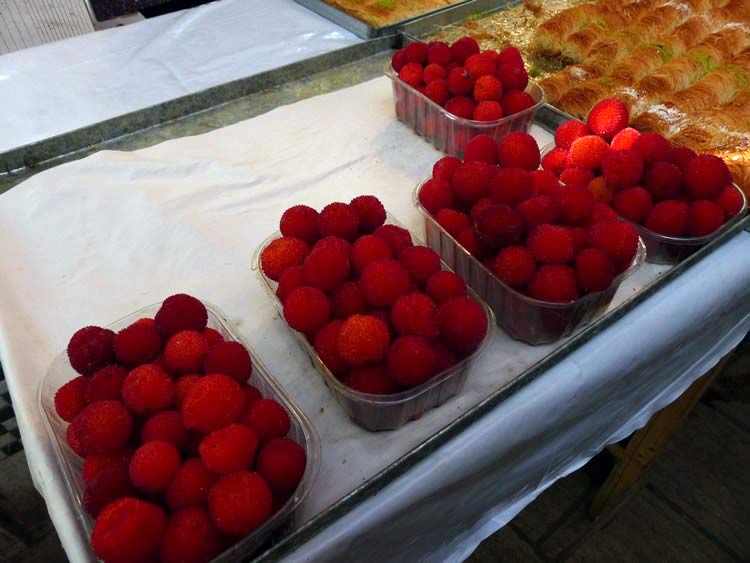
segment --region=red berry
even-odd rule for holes
[[[403,48],[396,51],[393,56],[391,60],[391,65],[394,70],[398,73],[408,61],[407,61],[405,49]]]
[[[216,430],[205,437],[200,444],[199,449],[200,457],[207,469],[218,474],[225,474],[251,467],[258,445],[258,439],[254,431],[242,424],[233,423],[223,428]]]
[[[503,85],[498,79],[493,76],[481,76],[475,82],[473,90],[473,97],[477,102],[488,101],[494,101],[498,102],[502,99],[503,89]]]
[[[662,136],[656,133],[647,132],[642,134],[636,138],[631,147],[631,149],[640,155],[645,163],[648,164],[658,161],[664,160],[665,157],[671,146],[670,142]]]
[[[432,175],[434,180],[443,180],[449,183],[455,170],[463,163],[458,158],[450,156],[446,156],[437,161],[433,166]],[[453,204],[449,205],[444,205],[444,207],[449,207]]]
[[[423,68],[421,64],[411,62],[404,65],[398,73],[399,78],[405,83],[410,86],[417,88],[423,84]]]
[[[576,300],[578,297],[578,290],[573,268],[565,265],[557,264],[547,264],[540,266],[530,284],[528,290],[531,297],[542,301],[562,303]]]
[[[475,225],[475,230],[478,238],[481,243],[490,248],[497,248],[508,245],[516,244],[520,241],[523,234],[523,224],[519,215],[509,206],[500,204],[496,204],[487,207],[479,213]]]
[[[102,400],[122,400],[122,387],[125,379],[128,373],[127,370],[117,365],[109,365],[95,372],[92,377],[87,380],[85,390],[85,395],[86,403],[91,403]]]
[[[116,467],[123,467],[127,470],[133,452],[129,448],[112,453],[103,455],[93,454],[85,457],[81,473],[84,484],[88,485],[100,474],[104,471]]]
[[[526,87],[528,83],[528,74],[524,66],[512,63],[503,63],[498,65],[497,72],[497,78],[501,81],[503,90],[510,91],[523,91]]]
[[[384,321],[371,315],[353,315],[344,322],[339,331],[338,350],[341,357],[352,365],[360,365],[370,362],[377,362],[384,358],[390,341],[390,335],[388,327]]]
[[[440,42],[432,42],[428,45],[427,62],[431,64],[446,65],[452,60],[452,54],[450,48],[446,43]]]
[[[343,324],[343,320],[337,319],[330,322],[317,332],[314,339],[314,347],[324,365],[328,368],[331,373],[338,378],[346,376],[349,370],[349,365],[339,352],[338,345],[340,332]]]
[[[55,394],[54,399],[55,410],[60,418],[67,422],[71,422],[84,408],[86,404],[85,396],[85,392],[87,385],[87,379],[83,376],[79,376],[69,381],[59,388]]]
[[[191,458],[186,460],[177,472],[166,492],[166,505],[173,511],[195,505],[205,505],[211,487],[217,479],[217,475],[208,470],[202,461],[197,458]]]
[[[643,179],[643,186],[651,193],[653,198],[658,201],[666,199],[674,199],[680,194],[683,181],[682,174],[677,166],[668,162],[660,161],[649,165],[646,169]]]
[[[723,208],[726,218],[732,217],[738,214],[741,210],[743,206],[743,197],[739,190],[730,185],[724,188],[717,199],[715,201]]]
[[[129,479],[128,465],[121,463],[101,470],[86,486],[83,499],[83,505],[86,511],[93,517],[97,517],[106,506],[120,498],[134,496],[138,493]]]
[[[396,301],[391,310],[391,320],[396,332],[401,336],[410,335],[420,336],[430,340],[436,339],[438,335],[438,329],[435,304],[427,295],[420,293],[412,293],[401,297]]]
[[[617,133],[612,139],[610,146],[611,151],[618,151],[631,149],[634,142],[642,134],[637,130],[631,127],[627,127]]]
[[[143,443],[154,441],[161,441],[171,443],[179,450],[183,450],[187,447],[189,439],[187,430],[183,425],[181,416],[178,411],[164,411],[154,415],[147,420],[141,431],[141,439]]]
[[[498,64],[509,64],[524,65],[522,56],[520,52],[517,48],[512,46],[508,46],[503,49],[499,54],[497,60]]]
[[[602,136],[607,140],[611,140],[617,133],[626,128],[629,120],[629,111],[626,105],[614,98],[609,98],[598,102],[591,110],[587,118],[587,124],[592,133]]]
[[[430,248],[423,246],[413,246],[403,250],[398,259],[401,264],[405,267],[411,278],[418,285],[423,286],[431,275],[441,269],[441,261],[439,256]]]
[[[384,395],[396,393],[400,390],[399,386],[394,380],[389,377],[388,372],[385,366],[380,364],[355,367],[350,374],[344,381],[344,384],[357,391],[364,393],[380,395]]]
[[[388,352],[388,368],[390,375],[396,382],[405,387],[413,387],[425,382],[434,374],[433,369],[436,359],[434,350],[426,339],[418,336],[403,336],[394,341]]]
[[[554,174],[547,170],[536,170],[529,173],[529,177],[532,188],[531,196],[549,195],[550,196],[560,188],[560,183]]]
[[[479,53],[480,51],[478,43],[472,37],[464,36],[459,39],[450,46],[453,60],[457,61],[458,63],[463,64],[466,59],[472,55]]]
[[[135,413],[141,415],[149,415],[167,409],[174,404],[174,384],[172,378],[163,370],[154,364],[145,364],[130,371],[123,383],[122,392],[123,402]]]
[[[538,146],[536,141],[530,134],[520,131],[515,131],[508,134],[499,144],[499,158],[501,165],[505,168],[523,168],[530,171],[538,168],[540,163],[540,155]]]
[[[532,96],[525,92],[518,90],[511,90],[504,93],[501,101],[504,112],[508,115],[516,114],[532,107],[537,103]]]
[[[535,228],[528,236],[526,244],[531,253],[537,261],[544,263],[553,263],[564,264],[568,262],[573,258],[574,252],[574,246],[572,237],[568,229],[561,226],[546,224],[542,224]]]
[[[441,271],[433,274],[428,280],[425,288],[425,292],[436,304],[441,304],[453,297],[460,297],[466,295],[466,285],[463,279],[455,273],[447,271]]]
[[[602,172],[608,183],[610,185],[616,188],[622,188],[637,184],[640,180],[644,171],[644,162],[641,156],[636,152],[632,150],[621,150],[613,152],[606,156],[602,162]]]
[[[609,153],[609,145],[604,139],[596,135],[589,135],[578,138],[571,145],[568,155],[570,162],[575,166],[592,169],[596,169],[602,166],[604,160]]]
[[[263,446],[258,455],[257,466],[258,473],[263,477],[274,492],[281,493],[287,493],[294,490],[303,477],[306,464],[306,455],[304,449],[298,443],[286,438],[277,438],[271,440]]]
[[[573,142],[577,139],[591,134],[591,132],[585,124],[578,120],[569,120],[560,125],[555,132],[554,137],[556,146],[569,150]]]
[[[108,563],[130,563],[134,561],[145,561],[154,560],[158,555],[166,524],[166,518],[163,510],[156,505],[133,498],[126,497],[109,504],[99,515],[95,521],[91,539],[92,547],[96,557]]]
[[[111,363],[114,358],[113,342],[115,334],[110,330],[93,326],[88,326],[77,331],[71,338],[67,347],[68,358],[73,369],[82,375],[87,376],[91,375],[96,371]]]
[[[454,203],[453,192],[449,181],[433,178],[424,183],[420,189],[418,198],[420,203],[429,213],[433,215],[443,208],[450,208]],[[357,242],[365,238],[361,237]],[[352,256],[353,261],[355,256]]]
[[[204,376],[197,374],[187,374],[189,375],[184,375],[178,378],[175,383],[175,404],[179,409],[192,386]]]
[[[476,222],[479,215],[484,209],[494,204],[491,198],[488,197],[481,199],[477,202],[471,207],[470,215],[471,221]]]
[[[598,201],[595,202],[593,211],[590,217],[583,225],[589,227],[596,223],[617,221],[619,218],[612,208],[608,205]]]
[[[203,361],[208,351],[208,344],[200,331],[181,331],[170,338],[165,347],[164,354],[164,359],[167,366],[173,373],[192,373],[199,372],[203,365]]]
[[[272,399],[262,399],[251,404],[248,408],[243,418],[243,423],[250,427],[255,433],[260,443],[263,444],[272,438],[284,437],[289,432],[290,426],[290,421],[289,416],[285,409],[279,403]]]
[[[456,237],[464,229],[470,225],[470,219],[466,214],[447,208],[443,208],[436,214],[435,218],[438,224],[444,228],[451,236]]]
[[[474,109],[472,119],[478,121],[484,121],[486,122],[499,120],[504,117],[503,107],[499,102],[488,100],[479,102]]]
[[[384,206],[377,197],[370,195],[364,195],[353,198],[349,205],[353,209],[359,220],[359,231],[366,234],[372,232],[383,224],[386,219],[386,212]]]
[[[463,119],[472,119],[476,105],[473,100],[463,96],[457,96],[448,100],[445,105],[445,108],[447,112]]]
[[[221,477],[210,490],[208,500],[209,512],[214,523],[219,530],[227,535],[242,537],[253,531],[269,518],[272,512],[272,492],[266,483],[258,474],[247,471],[238,471]]]
[[[260,265],[263,272],[267,277],[277,282],[283,273],[288,269],[302,264],[309,251],[308,245],[300,239],[289,237],[281,237],[274,240],[265,247],[261,253],[260,258]],[[170,336],[179,331],[170,332]]]
[[[429,50],[428,45],[422,42],[416,41],[404,46],[404,53],[407,61],[411,63],[417,63],[421,65],[425,63],[427,59]]]
[[[189,429],[194,429],[205,434],[239,420],[243,413],[245,406],[245,396],[236,380],[221,374],[209,374],[194,383],[181,405],[181,412],[184,425]]]
[[[532,185],[530,173],[526,170],[522,168],[499,168],[491,183],[491,198],[494,203],[510,205],[513,206],[532,197]]]
[[[86,455],[95,454],[107,454],[121,450],[128,441],[132,433],[133,423],[130,413],[120,401],[99,401],[86,407],[75,417],[71,423],[75,437],[80,446],[80,450]]]
[[[143,491],[152,493],[166,490],[175,476],[180,466],[180,455],[173,444],[161,441],[152,441],[144,444],[135,450],[129,465],[129,472],[131,480],[137,488]]]
[[[498,159],[498,152],[497,144],[491,136],[483,134],[472,138],[466,145],[464,151],[464,162],[479,161],[489,164],[496,164]]]
[[[693,159],[697,157],[697,155],[693,150],[686,147],[676,147],[668,149],[664,156],[664,160],[677,166],[684,175],[686,171],[688,163]]]
[[[494,167],[484,162],[475,162],[466,162],[459,167],[454,173],[451,181],[455,195],[462,200],[470,203],[475,202],[489,194],[492,180],[494,173]]]
[[[300,266],[290,268],[286,269],[279,279],[276,294],[280,301],[283,303],[288,295],[295,289],[305,285],[303,272],[303,268]]]
[[[232,342],[231,341],[217,344],[211,348],[205,356],[203,363],[203,368],[205,373],[220,373],[229,376],[244,384],[250,377],[252,373],[252,360],[246,348],[238,342]]]
[[[594,179],[594,174],[592,170],[578,167],[569,167],[562,171],[559,178],[563,184],[576,184],[586,186]]]
[[[718,197],[721,193],[725,186],[731,183],[731,174],[725,162],[720,158],[713,155],[702,155],[693,159],[688,162],[685,174],[685,186],[688,193],[695,199],[712,199]]]
[[[545,154],[541,160],[541,164],[544,169],[552,173],[558,177],[566,165],[568,156],[568,150],[558,147]]]
[[[208,315],[205,307],[197,298],[184,294],[176,294],[165,299],[155,317],[156,323],[163,337],[167,338],[172,335],[183,330],[203,331],[206,327]],[[287,251],[292,252],[293,247],[298,249],[296,243],[289,243]]]
[[[440,106],[443,106],[449,99],[451,94],[446,80],[442,79],[436,79],[429,82],[425,88],[425,95],[431,100]]]
[[[465,96],[473,91],[473,81],[464,67],[456,67],[449,72],[447,80],[449,91],[455,96]]]
[[[331,296],[331,300],[332,313],[335,318],[341,319],[345,319],[354,314],[366,312],[367,308],[367,304],[358,283],[354,281],[346,283],[336,290]]]
[[[708,235],[720,228],[724,221],[724,211],[722,207],[713,201],[705,200],[697,200],[689,203],[689,223],[688,234],[693,237],[699,237]]]
[[[638,232],[633,225],[624,221],[614,221],[612,222],[602,222],[594,224],[589,231],[589,246],[596,248],[605,252],[616,264],[629,264],[636,254],[638,248],[639,240]]]
[[[476,81],[485,76],[493,76],[496,71],[496,62],[490,58],[485,56],[481,53],[470,55],[464,62],[464,67],[472,79]]]
[[[326,296],[320,289],[312,287],[300,287],[290,293],[283,305],[284,317],[291,328],[305,334],[314,332],[329,321],[331,313],[330,302]]]
[[[645,224],[648,229],[663,235],[680,237],[687,235],[689,224],[689,207],[687,203],[675,200],[665,200],[655,204],[648,215]]]
[[[398,256],[404,248],[409,247],[413,245],[409,231],[401,227],[394,225],[383,225],[375,230],[374,235],[384,239],[389,245],[393,253],[394,257]]]
[[[390,259],[382,259],[371,262],[362,272],[359,283],[366,301],[373,307],[389,307],[402,295],[409,289],[411,282],[408,271],[398,261]]]
[[[487,333],[488,328],[487,317],[483,307],[468,297],[453,297],[439,306],[437,314],[441,338],[444,343],[454,352],[462,357],[469,355],[477,349]]]
[[[141,319],[116,333],[113,343],[115,355],[120,362],[129,365],[137,365],[152,361],[160,354],[162,346],[161,336],[154,320],[150,319]]]
[[[488,251],[480,242],[476,234],[475,229],[470,226],[468,226],[460,231],[456,237],[455,237],[459,244],[468,252],[477,259],[482,260],[486,257]]]
[[[639,186],[635,186],[621,191],[615,195],[614,204],[614,209],[622,216],[639,224],[644,222],[650,211],[653,205],[653,199],[650,193],[645,189]]]
[[[568,185],[563,187],[553,194],[553,198],[557,204],[560,211],[560,217],[565,223],[573,225],[583,223],[590,217],[594,210],[595,204],[595,199],[593,193],[586,187],[578,185]]]
[[[439,80],[444,80],[446,77],[446,73],[445,69],[442,65],[431,63],[424,68],[423,75],[423,80],[428,86],[432,81]],[[447,81],[445,85],[447,89]]]
[[[530,282],[536,270],[536,263],[533,255],[528,249],[522,246],[509,246],[502,249],[491,263],[491,270],[500,280],[509,286],[515,288],[519,288],[524,286]]]
[[[539,225],[547,223],[554,223],[558,218],[560,214],[560,210],[557,204],[552,197],[545,195],[541,195],[529,199],[521,203],[516,207],[516,211],[521,219],[526,232],[530,232],[534,228]]]
[[[576,276],[579,286],[586,291],[591,292],[596,292],[605,290],[610,286],[614,278],[614,266],[611,260],[603,251],[593,248],[588,248],[580,252],[577,256],[575,262],[575,266]]]
[[[296,205],[286,210],[282,215],[280,222],[280,230],[283,236],[296,238],[304,241],[309,244],[313,243],[320,237],[319,220],[319,213],[314,209],[305,205]]]
[[[212,522],[205,508],[195,506],[181,510],[170,515],[166,528],[160,550],[160,563],[207,563],[212,560],[222,552],[225,544],[224,540]]]
[[[353,208],[349,205],[339,202],[335,202],[324,207],[320,214],[319,220],[321,236],[336,236],[348,241],[352,241],[357,237],[359,228],[359,217]]]

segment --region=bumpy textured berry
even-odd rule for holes
[[[338,350],[342,358],[352,365],[361,365],[367,363],[379,361],[384,358],[390,341],[390,335],[387,324],[382,320],[370,315],[354,315],[345,321],[339,331]]]
[[[280,231],[284,237],[292,237],[303,240],[309,244],[313,243],[320,237],[319,220],[319,213],[314,209],[305,205],[296,205],[286,210],[282,215],[280,222]]]
[[[433,367],[435,363],[435,352],[427,340],[418,336],[402,336],[393,342],[388,352],[388,367],[390,376],[398,383],[405,387],[413,387],[425,382],[434,374]]]
[[[67,347],[67,354],[71,365],[75,371],[85,376],[91,375],[96,371],[113,362],[114,356],[113,343],[115,334],[110,330],[93,326],[88,326],[77,331],[71,338]]]
[[[437,338],[439,332],[436,315],[436,305],[427,295],[420,293],[412,293],[401,297],[396,301],[391,310],[391,321],[396,332],[400,335],[414,335],[423,337],[430,341]]]
[[[253,462],[258,445],[258,439],[253,430],[242,424],[233,423],[223,428],[216,430],[205,437],[199,447],[199,454],[205,466],[211,471],[218,474],[226,474],[235,471],[249,468]]]
[[[382,225],[383,225],[386,219],[386,212],[384,206],[377,197],[370,195],[364,195],[353,198],[349,205],[353,209],[359,220],[359,230],[363,233],[370,233]]]
[[[460,356],[465,356],[476,350],[486,335],[488,327],[486,314],[481,306],[467,297],[454,297],[444,302],[439,308],[437,313],[441,339],[451,350]]]
[[[129,464],[129,472],[132,483],[140,490],[151,493],[165,491],[173,480],[181,464],[179,453],[173,444],[161,441],[150,441],[136,449]]]
[[[165,371],[153,364],[145,364],[130,371],[123,383],[122,390],[123,402],[135,413],[141,415],[149,415],[167,409],[174,404],[174,396],[175,392],[173,380]]]
[[[59,388],[55,394],[54,399],[55,410],[60,418],[67,422],[71,422],[84,408],[86,404],[85,393],[88,381],[84,376],[79,376],[69,381]]]
[[[536,270],[536,262],[532,253],[526,248],[522,246],[509,246],[502,249],[491,263],[491,269],[496,276],[503,282],[511,287],[518,288],[523,287],[531,281]]]
[[[245,397],[237,381],[225,375],[219,374],[209,374],[194,383],[184,400],[180,409],[184,424],[187,428],[196,430],[205,434],[239,420],[243,413],[245,406]]]
[[[238,471],[221,477],[210,490],[208,500],[209,512],[214,523],[219,530],[227,535],[241,537],[249,534],[269,518],[272,510],[272,493],[265,481],[258,474],[247,471]]]
[[[582,251],[576,256],[575,265],[575,269],[577,281],[580,287],[586,291],[591,292],[595,292],[602,291],[610,286],[614,277],[614,266],[610,258],[603,251],[593,248],[589,248]]]
[[[71,424],[75,438],[78,442],[80,449],[85,455],[96,454],[108,454],[122,450],[130,438],[133,427],[133,422],[131,414],[121,402],[115,401],[99,401],[84,408],[73,420]]]
[[[414,246],[403,250],[398,259],[401,264],[405,267],[411,278],[418,285],[423,286],[431,275],[440,270],[441,266],[441,262],[440,258],[435,251],[430,248],[423,246]]]
[[[284,317],[290,327],[303,333],[314,333],[329,321],[331,312],[329,299],[320,289],[312,287],[301,287],[291,292],[284,303],[283,308]]]
[[[298,443],[286,438],[277,438],[269,441],[258,453],[257,468],[258,473],[263,477],[274,492],[281,493],[287,493],[294,490],[302,478],[306,464],[306,455],[304,449]]]
[[[96,557],[108,563],[131,563],[135,561],[150,561],[157,557],[166,525],[166,516],[161,508],[153,504],[127,496],[112,503],[105,508],[95,521],[91,539],[92,547]]]
[[[208,563],[223,551],[225,545],[225,541],[212,522],[208,513],[205,508],[195,506],[184,509],[171,514],[167,523],[160,551],[160,563]]]
[[[129,365],[137,365],[152,361],[160,354],[162,347],[162,338],[154,320],[150,319],[140,319],[117,333],[113,342],[115,354],[119,362]]]
[[[244,384],[250,377],[252,373],[252,360],[246,348],[238,342],[232,342],[230,341],[217,344],[210,348],[203,361],[203,369],[205,373],[220,373],[229,376]]]
[[[352,241],[356,238],[359,228],[359,217],[353,208],[349,205],[339,202],[335,202],[324,207],[320,214],[319,221],[321,236],[336,236],[348,241]]]
[[[205,505],[210,489],[215,482],[218,476],[206,468],[203,462],[198,458],[189,458],[180,467],[168,488],[165,497],[167,506],[173,511],[190,506]]]
[[[290,421],[289,416],[285,409],[279,403],[272,399],[262,399],[251,404],[248,408],[243,418],[242,422],[251,428],[255,433],[260,443],[263,444],[274,438],[284,437],[289,432],[290,426]]]
[[[566,227],[548,224],[542,224],[535,228],[529,235],[526,242],[527,247],[536,260],[542,263],[555,264],[566,264],[573,258],[574,252],[574,244],[570,232]]]
[[[360,276],[360,288],[367,302],[374,307],[389,307],[410,288],[411,282],[408,271],[397,261],[390,259],[383,259],[369,263]]]
[[[567,302],[575,300],[578,296],[578,290],[574,271],[571,267],[559,264],[547,264],[541,266],[537,271],[529,286],[528,290],[530,296],[541,301],[554,302]]]

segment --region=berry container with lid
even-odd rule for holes
[[[303,349],[340,405],[351,419],[360,426],[370,431],[393,430],[400,428],[411,420],[418,418],[430,409],[437,407],[462,390],[471,367],[487,350],[492,339],[495,320],[492,310],[467,284],[467,296],[480,304],[487,318],[487,333],[479,346],[474,352],[451,367],[418,386],[394,394],[382,395],[361,392],[351,388],[338,379],[325,365],[312,345],[303,334],[289,327]],[[265,240],[256,251],[253,260],[253,267],[283,320],[283,305],[276,295],[277,283],[264,275],[260,267],[260,254],[275,239],[281,236],[281,232],[276,232]],[[388,214],[386,223],[402,226]],[[412,234],[412,238],[415,245],[423,244]],[[442,270],[451,269],[442,261]]]
[[[677,264],[736,225],[747,213],[748,201],[743,191],[735,182],[731,186],[737,190],[742,199],[742,206],[739,212],[728,220],[718,229],[712,233],[698,237],[677,237],[660,234],[624,217],[619,216],[624,220],[629,222],[635,226],[646,248],[646,261],[655,264],[673,265]],[[542,158],[548,153],[555,148],[555,143],[550,143],[542,148],[540,153]]]
[[[416,187],[413,193],[413,203],[425,218],[426,239],[428,246],[437,252],[445,263],[465,280],[492,309],[499,325],[513,338],[532,345],[552,343],[570,334],[589,323],[605,312],[621,283],[639,268],[645,256],[644,240],[640,239],[638,249],[629,268],[615,277],[609,288],[599,292],[591,292],[571,302],[561,303],[545,302],[525,295],[502,282],[480,261],[472,255],[436,221],[420,203],[418,195],[427,178]]]
[[[250,534],[239,540],[215,558],[213,562],[227,562],[243,560],[258,550],[273,534],[293,525],[298,508],[311,491],[320,467],[320,440],[311,422],[268,371],[255,352],[235,331],[220,311],[204,301],[208,314],[208,327],[215,329],[228,341],[238,341],[246,347],[252,359],[253,370],[249,383],[256,387],[264,397],[273,399],[283,406],[289,415],[291,425],[287,437],[303,446],[306,456],[306,466],[303,476],[294,492],[280,508],[265,522]],[[53,360],[37,391],[37,401],[60,472],[72,503],[76,520],[75,524],[81,538],[86,544],[90,560],[96,560],[89,541],[95,520],[86,512],[83,504],[85,486],[82,479],[83,459],[73,452],[66,440],[67,423],[58,416],[54,404],[54,396],[60,386],[79,375],[70,365],[67,355],[64,351]],[[106,327],[116,332],[145,317],[153,318],[162,304],[158,303],[144,308]]]
[[[420,92],[400,79],[390,62],[386,62],[385,75],[391,80],[396,116],[439,150],[449,155],[461,158],[467,142],[477,135],[484,134],[491,136],[498,143],[512,131],[528,131],[533,123],[536,113],[544,103],[544,94],[540,86],[534,82],[530,81],[524,91],[533,98],[534,105],[517,113],[492,121],[480,121],[458,117],[452,114]]]

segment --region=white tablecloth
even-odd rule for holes
[[[323,458],[319,481],[300,515],[307,520],[367,480],[553,349],[516,343],[496,329],[491,352],[471,370],[464,393],[395,432],[367,433],[347,420],[276,313],[249,264],[257,245],[277,227],[277,219],[287,206],[302,202],[319,208],[334,199],[346,201],[361,193],[376,193],[394,215],[422,237],[423,225],[411,202],[411,191],[441,155],[394,118],[389,82],[383,77],[339,92],[306,100],[204,135],[176,140],[132,153],[105,151],[39,174],[0,197],[0,246],[7,268],[0,282],[0,352],[33,475],[71,559],[79,561],[83,554],[71,520],[72,514],[35,404],[34,391],[51,358],[63,349],[72,331],[87,324],[104,324],[177,291],[190,292],[221,307],[315,424],[322,438]],[[449,559],[461,557],[559,477],[581,465],[607,443],[643,424],[652,412],[667,403],[740,339],[749,326],[750,238],[744,233],[510,400],[296,553],[296,559]],[[622,286],[615,300],[619,303],[665,270],[648,265]],[[534,130],[542,145],[550,135]]]
[[[0,131],[0,152],[40,140],[213,86],[275,68],[360,42],[356,36],[290,0],[223,0],[122,27],[106,30],[0,56]]]

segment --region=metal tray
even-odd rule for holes
[[[428,15],[436,14],[455,7],[464,3],[471,3],[471,0],[464,0],[464,2],[454,5],[441,8],[421,14],[378,28],[371,25],[350,15],[343,11],[321,0],[295,0],[295,2],[320,15],[342,27],[350,31],[359,37],[367,39],[397,33],[403,26],[416,21]]]
[[[38,172],[104,149],[135,150],[175,138],[207,132],[266,112],[276,107],[316,95],[350,86],[382,75],[383,64],[392,57],[392,49],[400,47],[405,39],[401,34],[377,39],[209,89],[0,154],[0,189],[1,193]],[[510,396],[537,378],[625,315],[649,296],[689,270],[695,264],[747,227],[748,217],[668,271],[616,308],[562,343],[543,359],[519,374],[515,380],[491,393],[480,402],[357,488],[300,527],[281,536],[255,558],[259,561],[276,561],[289,554],[402,475],[441,446],[479,420]],[[570,116],[546,105],[540,109],[535,118],[536,125],[551,131]],[[409,196],[411,186],[405,186],[404,198]],[[425,142],[415,135],[414,143]]]

